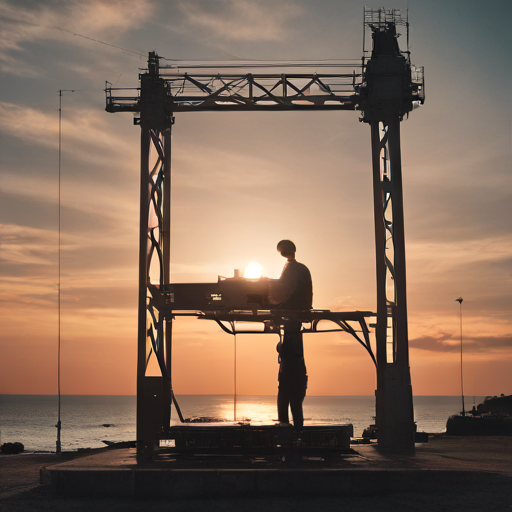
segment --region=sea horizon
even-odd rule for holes
[[[89,394],[61,393],[60,397],[67,396],[127,396],[136,397],[137,393],[131,394]],[[0,393],[0,396],[39,396],[58,397],[58,394],[28,393]],[[199,394],[189,393],[177,393],[176,396],[233,396],[233,393],[203,393]],[[337,394],[327,395],[318,395],[308,394],[309,397],[374,397],[374,394],[366,395],[341,395]],[[456,397],[461,398],[461,395],[441,395],[413,394],[413,397]],[[469,395],[465,394],[464,396],[465,400],[475,397],[496,397],[504,394],[484,395]],[[246,396],[276,396],[277,394],[237,394],[237,397]]]
[[[61,395],[62,449],[67,451],[85,448],[98,448],[110,443],[136,440],[136,395]],[[22,442],[27,451],[54,451],[58,416],[58,395],[1,394],[0,399],[0,442]],[[237,395],[235,402],[233,394],[176,395],[184,418],[208,417],[230,422],[248,422],[255,425],[277,422],[276,395]],[[304,401],[304,414],[305,424],[330,425],[353,424],[354,437],[361,437],[364,429],[375,422],[375,395],[326,395],[317,396],[307,395]],[[447,419],[462,409],[461,396],[447,395],[415,395],[413,399],[415,420],[419,432],[440,433],[445,430]],[[486,397],[465,397],[465,406],[468,411],[473,403],[479,404]],[[171,426],[180,423],[174,405],[171,410]]]

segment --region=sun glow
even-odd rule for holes
[[[262,267],[259,263],[255,262],[251,262],[245,269],[244,278],[255,279],[260,278],[262,273]]]

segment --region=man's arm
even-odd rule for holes
[[[278,306],[288,301],[292,297],[296,290],[298,283],[296,267],[292,262],[288,262],[285,267],[279,280],[276,280],[272,282],[270,290],[270,301],[273,305]]]

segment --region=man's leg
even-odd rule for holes
[[[302,430],[303,426],[303,401],[305,397],[306,393],[307,385],[307,375],[302,375],[296,379],[295,385],[290,394],[290,406],[292,414],[294,427],[295,430]]]
[[[298,390],[292,394],[290,398],[290,406],[292,414],[294,427],[295,430],[302,430],[303,426],[303,407],[304,393],[302,393]]]
[[[290,399],[289,394],[285,391],[284,387],[280,383],[278,391],[277,402],[278,414],[278,418],[280,423],[289,423],[289,416],[288,411],[290,403]]]

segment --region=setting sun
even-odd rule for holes
[[[255,262],[251,262],[245,269],[244,278],[255,279],[260,278],[262,273],[262,267],[259,263]]]

